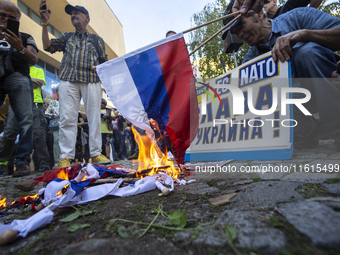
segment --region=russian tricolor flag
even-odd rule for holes
[[[159,41],[140,49],[109,61],[97,66],[97,72],[104,87],[109,97],[115,106],[120,112],[124,116],[133,124],[143,129],[150,129],[149,120],[151,118],[157,121],[161,130],[168,133],[173,149],[173,153],[179,162],[183,162],[185,152],[196,135],[198,127],[198,108],[195,83],[191,66],[183,34],[179,33]]]

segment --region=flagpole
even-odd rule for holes
[[[189,52],[189,56],[191,56],[193,54],[199,49],[210,41],[215,37],[221,32],[229,26],[243,15],[241,14],[240,14],[236,17],[226,25],[222,28],[219,30],[209,38],[201,44],[190,53]],[[232,14],[234,14],[233,12]]]
[[[240,13],[240,11],[236,11],[238,12],[231,13],[222,17],[215,19],[205,23],[192,28],[186,30],[182,32],[184,34],[192,31],[202,27],[213,23],[221,20],[235,15]]]

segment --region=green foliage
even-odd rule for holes
[[[105,202],[105,200],[100,200],[102,201],[98,201],[97,204],[98,205],[103,205]]]
[[[59,220],[62,222],[70,222],[76,219],[81,215],[79,211],[76,211],[76,212],[62,219]]]
[[[86,228],[90,227],[90,224],[81,224],[75,223],[71,225],[67,228],[68,232],[74,232],[80,229]]]
[[[133,226],[128,226],[126,227],[122,225],[118,225],[117,229],[117,233],[123,238],[128,238],[134,234],[138,231],[138,225],[136,224],[131,225]]]
[[[93,208],[90,210],[85,210],[84,208],[80,209],[74,207],[72,208],[76,209],[76,212],[62,219],[59,220],[62,222],[70,222],[80,217],[81,216],[85,217],[86,216],[93,214],[97,213],[95,212],[97,211]]]
[[[172,225],[174,225],[180,228],[184,228],[186,226],[188,218],[187,215],[186,211],[183,211],[177,210],[175,211],[166,213],[168,214],[168,219]]]

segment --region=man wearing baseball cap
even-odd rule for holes
[[[42,37],[44,50],[53,53],[60,51],[64,52],[59,71],[60,84],[59,87],[60,119],[59,134],[60,158],[58,167],[66,167],[70,165],[75,156],[75,148],[77,133],[77,120],[79,105],[82,97],[88,119],[89,129],[89,144],[92,163],[102,164],[109,163],[111,161],[101,154],[102,141],[101,137],[100,120],[100,114],[99,116],[101,101],[101,84],[94,67],[107,60],[107,56],[105,53],[105,47],[103,39],[96,35],[88,33],[87,26],[91,20],[88,11],[82,6],[78,6],[66,5],[65,12],[71,16],[71,21],[76,30],[74,33],[64,33],[55,39],[49,39],[48,30],[48,22],[51,16],[51,10],[47,8],[45,0],[41,0],[39,10],[42,20],[43,30]]]

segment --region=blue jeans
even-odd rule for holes
[[[0,161],[5,161],[8,154],[13,152],[14,142],[18,133],[20,136],[17,150],[15,152],[15,159],[14,163],[17,165],[22,164],[29,164],[31,160],[30,154],[31,154],[33,147],[33,131],[32,127],[33,123],[33,86],[30,78],[18,72],[14,72],[14,73],[5,78],[1,83],[0,90],[0,94],[8,94],[11,107],[9,108],[8,121],[5,127],[4,134],[4,138],[0,144]],[[12,145],[8,147],[5,145],[11,143]],[[17,125],[19,129],[15,127]]]
[[[334,52],[314,42],[308,42],[293,50],[292,59],[292,67],[293,77],[298,79],[298,81],[301,87],[305,88],[311,92],[311,100],[307,103],[303,105],[313,114],[319,112],[320,120],[325,130],[329,135],[333,136],[340,131],[340,92],[337,88],[333,86],[329,79],[332,71],[337,69]],[[308,135],[313,132],[314,124],[310,117],[306,116],[296,109],[294,109],[294,117],[298,122],[298,124],[295,128],[295,133],[303,137]]]

